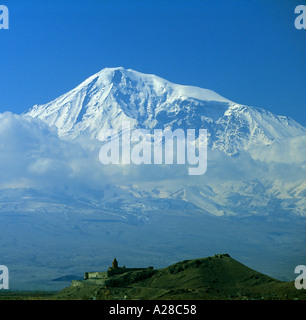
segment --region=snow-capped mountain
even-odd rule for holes
[[[85,137],[92,141],[99,141],[102,130],[110,128],[121,131],[122,121],[129,121],[134,128],[144,128],[151,131],[157,128],[208,129],[210,151],[208,155],[208,173],[196,180],[188,179],[180,168],[117,168],[113,175],[119,177],[110,182],[108,186],[97,187],[104,190],[95,198],[79,191],[64,191],[69,200],[78,204],[80,192],[85,196],[83,203],[87,203],[89,211],[101,208],[118,212],[123,215],[131,213],[142,219],[150,212],[155,212],[166,208],[199,211],[217,216],[227,215],[232,216],[240,215],[293,213],[300,216],[305,216],[306,205],[304,197],[305,183],[300,178],[305,169],[306,156],[305,152],[306,128],[288,117],[275,115],[265,110],[232,102],[210,90],[175,84],[154,75],[149,75],[121,68],[105,68],[86,80],[74,89],[47,104],[33,107],[24,115],[41,120],[50,127],[57,128],[59,137],[67,142],[71,141],[76,142],[81,137]],[[87,157],[88,160],[97,157],[97,153]],[[29,206],[27,201],[22,207]],[[152,183],[158,177],[158,183]],[[236,160],[233,156],[241,156]],[[220,150],[222,155],[217,155]]]
[[[69,92],[44,105],[35,106],[22,116],[7,112],[0,115],[0,220],[3,226],[0,236],[3,263],[9,266],[13,281],[23,288],[25,270],[30,275],[30,286],[42,289],[41,281],[51,288],[57,284],[50,280],[66,274],[83,274],[84,271],[108,266],[110,257],[116,256],[129,265],[153,265],[214,254],[218,252],[227,252],[255,268],[273,276],[292,278],[294,266],[305,261],[306,173],[306,129],[290,118],[275,115],[262,109],[241,105],[228,100],[210,90],[174,84],[158,77],[120,68],[107,68],[94,75]],[[189,177],[185,165],[134,165],[104,166],[99,162],[100,134],[104,129],[113,128],[120,131],[122,120],[129,121],[133,127],[151,130],[157,128],[208,129],[210,147],[206,174]]]
[[[151,130],[158,128],[168,128],[173,130],[177,128],[188,129],[208,129],[209,145],[212,149],[219,149],[230,155],[237,154],[241,150],[248,150],[251,146],[266,145],[279,140],[306,134],[306,129],[295,121],[287,117],[275,115],[265,110],[238,104],[228,100],[213,91],[196,87],[186,86],[175,84],[154,75],[143,74],[132,70],[120,68],[106,68],[87,79],[74,89],[54,100],[44,105],[36,105],[28,111],[27,115],[39,118],[50,126],[56,126],[60,137],[69,138],[76,138],[82,135],[88,135],[92,138],[99,139],[102,130],[112,128],[120,131],[122,121],[129,121],[132,127],[143,128]]]

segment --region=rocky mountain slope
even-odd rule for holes
[[[132,127],[152,130],[157,128],[184,129],[207,129],[209,133],[209,144],[213,149],[217,148],[230,155],[237,154],[241,150],[246,150],[255,145],[268,145],[275,141],[306,134],[306,129],[290,118],[283,116],[278,116],[262,109],[242,105],[232,102],[210,90],[175,84],[154,75],[149,75],[122,68],[106,68],[86,80],[74,89],[54,100],[44,105],[36,105],[26,113],[31,116],[39,118],[50,126],[55,125],[61,137],[75,138],[86,134],[95,139],[99,139],[103,129],[113,128],[120,132],[122,121],[129,121]]]

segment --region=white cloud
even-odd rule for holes
[[[296,164],[300,164],[306,161],[306,135],[302,135],[304,136],[299,136],[292,138],[285,139],[280,142],[275,142],[268,146],[264,146],[251,149],[250,153],[253,159],[267,162],[272,163],[272,162],[277,163]]]
[[[98,176],[103,174],[103,170],[92,152],[83,148],[80,144],[66,141],[59,138],[55,129],[49,127],[41,121],[27,116],[17,115],[8,112],[0,115],[0,167],[1,171],[0,176],[0,186],[4,187],[14,181],[13,185],[18,181],[27,181],[27,186],[23,183],[23,187],[48,187],[72,184],[79,180],[85,183],[97,183]]]
[[[236,182],[257,180],[262,181],[278,181],[282,184],[289,183],[297,184],[305,181],[306,171],[305,158],[306,152],[306,137],[297,137],[286,141],[281,144],[274,144],[269,147],[252,149],[250,153],[242,151],[238,157],[230,157],[218,150],[208,150],[208,163],[207,172],[201,176],[188,176],[188,165],[102,165],[99,161],[100,142],[84,139],[80,141],[66,141],[59,138],[55,128],[51,128],[38,119],[10,113],[0,114],[0,189],[11,188],[27,188],[55,190],[73,190],[78,189],[78,194],[82,194],[82,190],[92,189],[101,191],[101,200],[103,191],[107,184],[120,185],[145,184],[153,189],[159,181],[164,185],[178,190],[187,185],[197,185],[202,186],[228,182],[235,184]],[[99,199],[100,192],[96,195]]]

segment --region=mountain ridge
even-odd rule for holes
[[[132,128],[142,128],[153,130],[157,128],[184,129],[190,128],[194,129],[203,128],[208,129],[209,139],[209,144],[212,149],[219,149],[229,155],[239,154],[239,150],[247,150],[254,145],[269,145],[274,141],[306,134],[306,129],[291,118],[283,116],[277,116],[266,110],[238,104],[231,101],[210,90],[197,87],[178,85],[154,75],[144,74],[133,70],[120,68],[105,68],[87,79],[75,88],[44,105],[36,105],[27,111],[26,115],[38,118],[52,126],[56,126],[61,137],[73,139],[87,134],[90,138],[100,140],[102,130],[112,128],[120,132],[122,121],[129,121]]]

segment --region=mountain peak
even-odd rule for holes
[[[129,121],[132,127],[139,127],[151,130],[157,128],[208,129],[210,146],[221,150],[230,155],[237,154],[239,149],[247,149],[254,144],[268,145],[274,140],[296,136],[306,133],[306,129],[294,121],[290,121],[283,117],[276,116],[265,110],[240,105],[232,102],[213,91],[196,87],[176,84],[152,74],[146,74],[121,67],[105,68],[90,77],[74,89],[45,105],[35,106],[27,113],[31,116],[39,118],[49,125],[57,127],[60,136],[75,138],[81,135],[88,135],[92,138],[99,139],[102,130],[110,128],[120,131],[122,121]]]
[[[147,74],[136,71],[132,69],[127,69],[123,67],[115,67],[113,68],[105,68],[100,71],[88,79],[90,81],[97,78],[97,77],[103,81],[109,83],[127,85],[127,83],[134,84],[134,85],[141,84],[150,88],[157,93],[163,92],[168,89],[174,93],[176,97],[188,98],[192,98],[198,100],[212,101],[225,102],[232,102],[213,91],[208,89],[204,89],[199,87],[176,84],[153,74]]]

